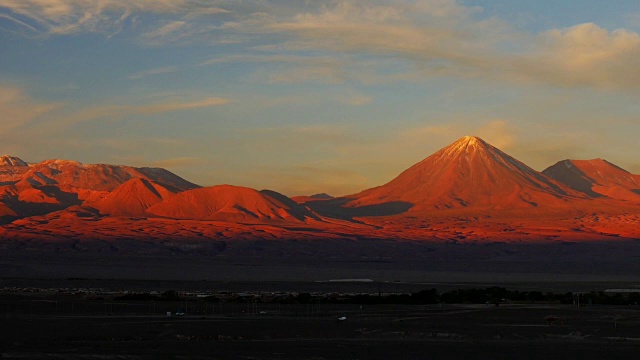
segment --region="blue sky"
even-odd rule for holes
[[[477,135],[540,171],[562,159],[604,158],[633,172],[640,173],[640,101],[640,4],[636,1],[464,1],[442,0],[412,1],[329,1],[77,0],[0,0],[0,151],[33,162],[51,158],[66,158],[88,163],[107,163],[164,167],[203,186],[226,183],[275,190],[291,195],[325,192],[340,196],[385,183],[404,169],[464,135]]]

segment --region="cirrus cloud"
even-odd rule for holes
[[[24,125],[32,121],[45,114],[49,113],[63,105],[62,103],[46,102],[41,102],[30,97],[24,89],[20,87],[0,84],[0,112],[2,115],[2,125],[0,128],[0,134],[2,134]]]
[[[172,73],[178,71],[178,68],[174,66],[169,66],[167,67],[163,67],[146,70],[134,73],[129,76],[130,81],[131,80],[137,80],[150,76],[163,74]]]
[[[347,81],[370,83],[378,81],[413,81],[441,77],[507,82],[519,85],[541,84],[557,87],[581,87],[610,90],[640,90],[640,72],[628,70],[640,67],[640,34],[629,30],[609,30],[590,22],[562,29],[552,29],[536,34],[515,30],[505,19],[484,15],[481,7],[468,6],[457,0],[393,1],[322,1],[291,4],[283,1],[251,2],[180,0],[0,0],[0,18],[8,19],[29,32],[61,35],[82,32],[118,33],[128,24],[137,23],[135,35],[146,45],[181,45],[202,42],[210,44],[245,43],[235,55],[227,55],[226,59],[236,58],[247,61],[281,62],[285,65],[296,61],[297,66],[287,69],[275,67],[266,70],[271,73],[258,77],[280,83],[319,82],[337,84]],[[391,59],[403,71],[397,72],[389,71]],[[221,59],[213,59],[209,65]]]
[[[23,24],[27,28],[50,34],[68,34],[86,31],[93,32],[119,32],[127,20],[139,14],[153,14],[195,17],[199,15],[209,15],[227,12],[227,10],[218,7],[210,3],[194,0],[0,0],[0,10],[4,9],[10,13],[3,16]]]
[[[116,119],[131,115],[151,115],[170,112],[203,108],[227,104],[231,101],[225,98],[215,97],[209,97],[196,100],[188,100],[182,101],[167,99],[163,102],[157,102],[140,105],[100,105],[90,106],[75,113],[71,116],[62,121],[68,124],[105,118]]]
[[[300,52],[321,50],[337,54],[364,55],[391,58],[412,63],[414,67],[411,71],[417,78],[448,77],[502,81],[518,84],[541,84],[564,87],[583,87],[601,89],[640,89],[640,72],[628,70],[640,67],[640,34],[622,29],[610,31],[592,23],[581,24],[565,29],[552,29],[537,35],[517,32],[504,21],[496,18],[480,19],[475,15],[479,13],[454,2],[442,0],[416,4],[404,3],[400,6],[389,6],[364,3],[342,2],[333,7],[326,7],[320,12],[299,14],[290,19],[278,21],[268,25],[268,30],[287,35],[287,41],[279,47]]]
[[[556,29],[545,32],[539,36],[538,52],[525,62],[523,72],[531,71],[531,77],[543,76],[546,81],[564,86],[590,86],[609,89],[640,89],[640,72],[632,70],[640,68],[640,35],[634,32],[621,29],[610,31],[592,23],[585,23],[565,29]],[[536,61],[541,65],[533,66],[532,61]]]

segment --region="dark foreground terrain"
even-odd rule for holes
[[[556,302],[516,302],[495,304],[438,305],[335,303],[300,299],[300,294],[410,294],[434,288],[441,294],[452,289],[499,286],[513,290],[581,294],[616,289],[637,289],[640,285],[640,248],[638,242],[521,244],[517,243],[434,243],[385,241],[303,242],[227,242],[223,248],[203,243],[160,244],[122,241],[105,253],[88,247],[94,243],[26,243],[0,249],[0,315],[0,357],[10,359],[545,359],[635,359],[640,353],[640,305],[606,305],[582,303],[582,307]],[[253,293],[297,294],[297,302],[252,301],[223,298],[231,293]],[[158,301],[158,296],[172,289],[188,301]],[[155,293],[153,300],[122,298],[129,293]],[[201,293],[215,293],[218,300],[198,300]],[[166,317],[167,312],[174,314],[182,307],[187,315]],[[355,278],[363,281],[334,281]]]
[[[16,297],[5,293],[0,311],[0,358],[7,359],[545,359],[635,359],[640,352],[640,306],[582,306],[553,304],[407,305],[311,304],[213,304],[210,308],[188,305],[187,315],[167,317],[165,313],[180,304],[169,303],[93,300],[57,301],[43,300],[39,297]]]
[[[126,240],[105,242],[95,241],[80,242],[66,239],[55,242],[14,242],[4,241],[0,243],[0,276],[7,278],[77,278],[215,281],[311,281],[346,278],[365,278],[381,281],[457,283],[461,281],[481,283],[566,282],[616,282],[623,281],[640,282],[640,241],[516,243],[452,241],[442,242],[378,240],[310,241],[183,241],[163,242]]]

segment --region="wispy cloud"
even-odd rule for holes
[[[128,106],[122,107],[125,113],[141,114],[145,115],[176,111],[216,106],[227,104],[231,101],[225,98],[213,97],[193,101],[179,102],[173,102],[158,104],[153,104],[138,106]]]
[[[176,20],[168,23],[155,30],[149,32],[144,35],[145,40],[152,42],[161,42],[169,36],[174,36],[178,32],[183,29],[187,26],[187,22],[180,20]]]
[[[144,155],[140,154],[140,151],[135,151],[135,149],[139,149],[139,145],[135,144],[136,141],[129,139],[127,140],[122,140],[122,144],[118,144],[118,149],[125,150],[128,152],[123,152],[124,155],[111,156],[111,162],[124,165],[144,167],[158,167],[168,169],[172,169],[186,167],[198,164],[204,162],[201,158],[193,156],[158,158],[158,154],[150,153]],[[141,138],[140,140],[145,143],[145,146],[153,146],[157,139],[149,138]],[[133,155],[130,153],[135,153],[139,155]]]
[[[495,146],[504,151],[509,151],[516,143],[515,129],[505,120],[492,120],[476,129],[475,134]]]
[[[32,32],[36,32],[39,30],[38,29],[24,22],[6,14],[4,14],[0,13],[0,19],[6,19],[18,24],[32,31]]]
[[[297,65],[307,65],[311,64],[316,65],[332,65],[332,66],[344,64],[346,60],[341,60],[333,56],[313,56],[315,57],[298,55],[279,55],[265,54],[257,55],[235,55],[223,56],[210,59],[199,64],[199,65],[204,66],[225,63],[248,62],[273,63],[283,63]]]
[[[289,83],[316,82],[336,84],[343,83],[348,80],[345,68],[349,63],[348,57],[334,56],[307,56],[288,54],[281,54],[275,55],[268,53],[257,55],[235,55],[223,56],[210,59],[199,64],[201,66],[210,66],[229,63],[257,63],[270,64],[275,65],[260,72],[267,74],[262,76],[267,82],[274,83]]]
[[[185,147],[183,140],[177,138],[157,137],[146,137],[141,137],[130,138],[126,137],[107,137],[95,139],[91,142],[90,146],[97,146],[107,148],[112,151],[115,150],[119,152],[136,152],[136,149],[142,144],[144,148],[156,148],[179,147]]]
[[[473,9],[458,5],[455,1],[428,1],[416,4],[412,2],[402,2],[398,4],[382,5],[367,3],[340,2],[335,7],[325,7],[321,12],[299,14],[290,19],[279,21],[269,25],[270,30],[288,35],[290,40],[283,45],[292,50],[307,51],[320,49],[337,53],[366,54],[390,56],[405,60],[410,60],[421,67],[430,67],[436,73],[452,73],[467,69],[466,73],[488,60],[484,53],[494,45],[497,39],[504,39],[507,35],[496,36],[506,25],[495,19],[478,21],[473,18]]]
[[[137,80],[150,76],[163,74],[172,73],[178,71],[177,67],[173,66],[168,66],[170,67],[163,67],[146,70],[138,72],[131,74],[128,78],[132,80]]]
[[[174,168],[186,166],[190,166],[200,163],[201,159],[197,157],[171,157],[173,158],[168,158],[151,162],[150,166],[165,168]]]
[[[373,99],[372,97],[365,95],[354,95],[343,99],[344,103],[349,104],[347,105],[359,106],[366,105],[372,103]]]
[[[32,30],[36,29],[49,34],[68,34],[88,31],[95,32],[116,33],[120,31],[126,22],[138,15],[151,14],[177,16],[195,18],[227,12],[228,11],[211,3],[197,0],[0,0],[0,10],[4,9],[15,15],[10,18],[20,22]]]
[[[209,97],[196,100],[187,100],[181,101],[168,99],[164,102],[160,102],[141,105],[108,105],[90,106],[73,114],[73,115],[65,119],[63,123],[71,124],[79,122],[105,118],[118,119],[130,115],[151,115],[176,111],[187,110],[210,107],[227,104],[231,101],[225,98],[215,97]]]
[[[324,164],[314,164],[312,165],[295,165],[288,167],[277,167],[267,168],[262,166],[252,171],[248,171],[241,176],[238,180],[257,187],[275,190],[291,196],[300,195],[310,195],[323,192],[336,196],[346,195],[361,191],[369,185],[366,178],[357,172],[341,168],[331,167]],[[254,185],[255,179],[261,179],[260,184]]]
[[[461,134],[474,135],[467,132],[469,131],[460,131],[464,130],[464,126],[457,124],[444,124],[434,125],[430,124],[425,126],[406,129],[399,131],[396,136],[399,143],[412,143],[414,144],[427,141],[432,143],[434,139],[439,139],[444,138],[444,141],[452,141]]]
[[[181,157],[171,157],[156,159],[151,159],[148,157],[157,156],[156,154],[152,154],[133,156],[129,153],[124,153],[128,155],[120,156],[112,156],[112,161],[119,164],[125,164],[130,166],[149,167],[158,167],[168,169],[172,169],[197,165],[201,163],[202,159],[198,157],[191,157],[187,156]],[[150,143],[154,143],[153,139],[141,139],[141,141],[147,141]]]
[[[32,98],[22,88],[13,86],[0,84],[0,114],[2,114],[0,121],[3,124],[0,127],[0,134],[7,133],[32,121],[39,117],[63,106],[63,103],[42,102]]]
[[[640,34],[622,29],[611,31],[604,29],[593,23],[585,23],[565,29],[556,29],[545,32],[539,36],[537,50],[530,58],[518,63],[519,72],[529,76],[531,80],[542,80],[546,82],[562,86],[575,87],[585,86],[606,89],[640,89],[640,73],[628,70],[640,67]]]
[[[405,74],[399,73],[385,78],[403,81],[433,77],[449,77],[509,82],[513,84],[541,84],[564,87],[579,87],[609,90],[614,89],[640,89],[640,74],[627,70],[640,66],[640,34],[624,29],[610,31],[591,23],[581,24],[565,29],[552,29],[539,34],[530,34],[517,31],[505,21],[497,18],[480,18],[480,9],[463,6],[455,1],[440,0],[415,3],[402,1],[392,5],[363,2],[340,2],[322,7],[317,11],[300,13],[288,18],[277,18],[263,25],[265,33],[282,35],[285,41],[260,47],[266,51],[285,51],[293,53],[324,52],[324,56],[350,56],[350,65],[336,64],[331,70],[332,74],[342,73],[341,78],[357,79],[361,70],[352,63],[363,60],[359,56],[374,56],[385,61],[389,58],[409,62],[414,67]],[[314,79],[313,70],[324,76],[316,68],[290,70],[290,79]],[[284,74],[278,74],[277,80],[288,79]],[[385,73],[369,74],[380,77]]]
[[[255,138],[254,146],[263,146],[278,149],[289,150],[293,148],[308,146],[312,144],[333,147],[337,145],[343,145],[355,141],[349,127],[345,125],[327,124],[318,124],[320,125],[259,127],[245,129],[239,132],[239,136],[246,137]],[[274,140],[283,140],[279,141],[274,142]]]
[[[640,35],[634,31],[621,29],[610,31],[592,23],[580,24],[564,29],[551,29],[536,35],[515,30],[506,20],[484,15],[479,7],[467,6],[457,0],[440,0],[379,2],[325,1],[297,3],[293,5],[281,1],[263,2],[250,2],[183,0],[0,0],[0,16],[28,30],[48,34],[67,34],[83,32],[116,33],[136,21],[135,29],[143,42],[149,45],[207,43],[228,43],[247,42],[240,55],[212,59],[204,64],[233,61],[281,63],[289,66],[268,68],[264,78],[277,83],[318,82],[337,84],[347,81],[413,81],[435,77],[447,77],[509,82],[513,84],[541,84],[562,87],[582,87],[610,90],[640,90],[640,73],[627,71],[640,65]],[[400,72],[390,73],[380,64],[391,60],[411,67]],[[141,27],[137,18],[152,14]]]

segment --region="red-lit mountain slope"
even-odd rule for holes
[[[8,155],[0,156],[0,183],[4,185],[13,183],[19,180],[24,173],[29,170],[29,165],[21,159],[13,156]]]
[[[634,176],[612,166],[581,169],[592,193],[576,190],[529,167],[476,137],[465,137],[444,148],[408,169],[387,184],[345,197],[314,196],[308,199],[296,198],[301,204],[277,192],[227,185],[188,189],[194,185],[165,170],[107,165],[86,165],[71,161],[53,160],[34,165],[10,159],[0,164],[0,170],[7,169],[7,179],[0,188],[0,237],[6,241],[73,239],[81,241],[120,239],[161,240],[194,239],[205,240],[234,239],[338,239],[350,241],[364,239],[444,241],[582,241],[610,239],[639,239],[640,235],[637,225],[640,214],[638,203],[608,197],[597,195],[598,186],[620,187],[632,193],[636,190]]]
[[[563,183],[572,188],[594,197],[600,195],[615,199],[637,202],[640,202],[640,175],[632,174],[625,170],[603,159],[594,159],[592,160],[563,160],[544,170],[543,173]]]
[[[119,198],[119,200],[104,200],[111,191],[133,179],[141,179],[171,193],[199,187],[164,169],[156,168],[138,168],[127,166],[100,164],[83,164],[75,161],[63,160],[49,160],[34,164],[30,164],[16,157],[6,155],[0,158],[0,202],[2,206],[0,221],[5,222],[17,218],[45,214],[81,204],[85,202],[94,204],[98,201],[108,201],[101,205],[103,210],[108,209],[119,215],[140,215],[139,206],[141,202],[150,207],[149,194],[144,195],[131,193],[133,199],[126,199],[122,192],[108,196],[112,199]],[[134,206],[131,210],[125,210],[127,204]],[[114,204],[107,205],[109,201]]]
[[[2,155],[4,156],[0,156],[0,166],[12,166],[21,167],[28,166],[28,163],[17,157],[12,156],[8,155]]]
[[[146,210],[152,206],[174,195],[175,193],[152,181],[140,178],[133,178],[118,187],[103,198],[96,201],[85,201],[84,205],[92,207],[98,210],[102,214],[113,216],[146,216]]]
[[[219,185],[210,187],[195,189],[182,192],[148,209],[149,214],[162,217],[177,219],[204,220],[211,220],[231,222],[254,222],[286,220],[291,221],[303,221],[307,218],[317,218],[312,212],[283,195],[274,192],[264,191],[260,192],[250,188],[227,185]]]
[[[294,196],[290,198],[297,203],[302,204],[311,201],[320,201],[333,199],[334,197],[325,193],[319,193],[321,194],[316,194],[309,196]]]
[[[359,207],[398,202],[411,204],[411,211],[424,210],[428,211],[450,209],[488,209],[555,208],[567,206],[572,200],[584,199],[586,196],[536,171],[477,137],[466,136],[430,156],[406,170],[387,184],[347,197],[347,207]]]
[[[62,160],[48,160],[33,165],[24,173],[16,184],[18,187],[30,185],[36,186],[45,185],[57,185],[62,191],[75,192],[82,190],[111,191],[120,185],[133,178],[141,178],[153,181],[165,187],[178,191],[196,188],[197,186],[164,169],[158,168],[137,168],[128,166],[101,164],[84,164],[76,161]]]

